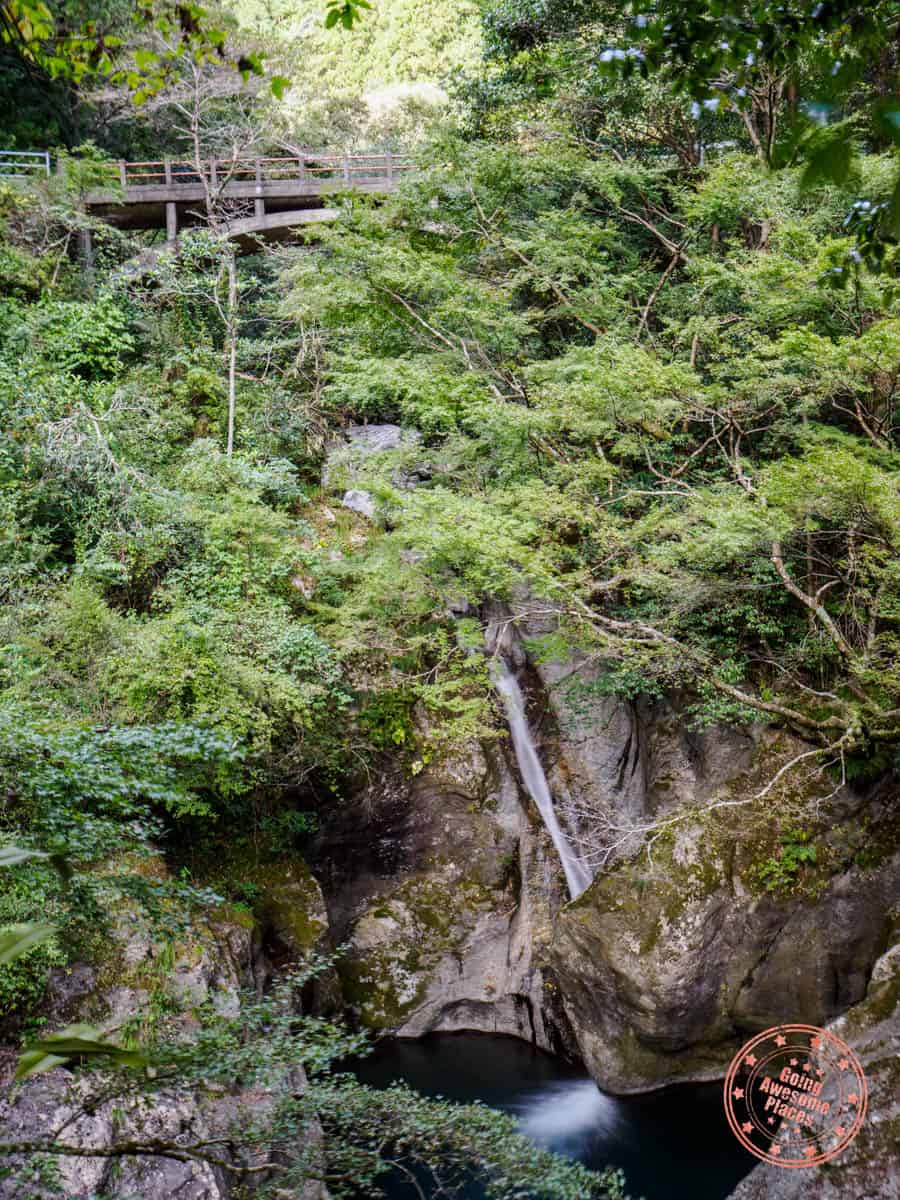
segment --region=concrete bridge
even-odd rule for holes
[[[347,192],[376,194],[390,192],[413,166],[410,156],[387,154],[346,156],[320,155],[221,159],[196,162],[169,159],[141,162],[121,162],[107,164],[110,182],[88,192],[83,201],[91,214],[123,229],[165,229],[167,242],[174,242],[183,227],[207,224],[207,205],[212,202],[227,229],[227,236],[238,241],[255,242],[259,237],[275,240],[288,236],[293,228],[312,222],[335,219],[338,210],[326,206],[328,198]]]

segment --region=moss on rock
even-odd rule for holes
[[[388,897],[383,898],[357,921],[352,935],[350,956],[338,963],[346,1000],[358,1012],[361,1023],[373,1029],[398,1028],[423,1000],[431,974],[443,957],[460,946],[478,913],[490,904],[491,892],[476,880],[458,878],[458,872],[451,864],[441,864],[434,873],[421,874],[408,879]]]

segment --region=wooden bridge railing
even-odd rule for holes
[[[386,153],[366,155],[316,155],[222,159],[205,160],[198,164],[187,160],[120,161],[107,164],[106,168],[111,179],[128,188],[145,186],[170,187],[195,184],[202,180],[198,168],[211,184],[283,182],[294,180],[301,184],[319,181],[343,182],[350,186],[363,181],[384,180],[390,183],[413,168],[413,159],[407,155]]]

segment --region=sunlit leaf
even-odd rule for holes
[[[50,857],[46,852],[12,845],[0,846],[0,867],[10,867],[28,861],[38,859],[46,859]]]
[[[20,957],[36,946],[48,940],[55,934],[56,928],[50,925],[34,923],[11,925],[0,931],[0,965],[9,963]]]
[[[103,1040],[102,1035],[95,1027],[83,1024],[74,1024],[56,1033],[26,1043],[19,1058],[15,1076],[17,1080],[51,1069],[73,1058],[104,1058],[123,1065],[136,1066],[146,1065],[148,1059],[137,1051],[122,1048],[113,1042]]]

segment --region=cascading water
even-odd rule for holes
[[[603,1094],[582,1071],[516,1038],[486,1034],[442,1033],[418,1039],[382,1040],[354,1069],[364,1083],[384,1088],[401,1079],[425,1095],[463,1103],[480,1102],[515,1116],[523,1134],[542,1147],[577,1160],[596,1171],[610,1166],[624,1169],[628,1194],[654,1200],[724,1200],[756,1162],[732,1135],[722,1103],[720,1084],[687,1085],[641,1096],[615,1097]],[[436,1199],[445,1192],[423,1171],[419,1190],[398,1174],[383,1183],[388,1200]],[[473,1181],[457,1192],[457,1200],[485,1200],[485,1191]]]
[[[513,1108],[519,1118],[521,1131],[540,1145],[558,1152],[580,1157],[599,1137],[608,1142],[615,1138],[622,1139],[627,1133],[627,1124],[618,1101],[600,1091],[591,1079],[549,1082],[516,1103]]]
[[[498,656],[492,660],[491,672],[495,686],[504,703],[516,758],[523,781],[540,814],[560,859],[571,898],[576,899],[592,883],[592,875],[573,850],[558,821],[549,787],[528,727],[523,696],[515,677],[504,660]]]

